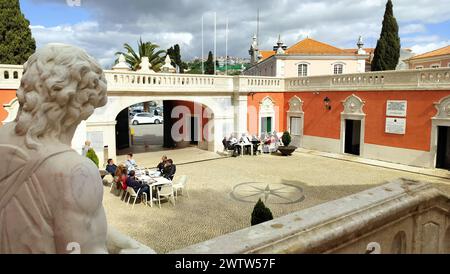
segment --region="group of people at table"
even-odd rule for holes
[[[151,192],[150,185],[145,181],[138,178],[139,177],[146,177],[150,175],[155,178],[163,178],[171,182],[173,179],[176,172],[176,166],[173,161],[166,156],[162,156],[161,160],[158,164],[155,171],[150,174],[142,174],[142,171],[138,167],[137,163],[133,158],[133,154],[128,154],[127,159],[124,164],[115,165],[113,160],[109,159],[106,166],[106,170],[114,179],[113,184],[115,184],[117,189],[121,189],[126,192],[128,187],[131,187],[140,197],[146,192],[147,197],[151,197]]]
[[[272,133],[262,133],[261,136],[253,135],[248,134],[250,133],[245,133],[239,138],[238,133],[232,133],[228,138],[224,137],[222,141],[225,150],[233,151],[233,155],[240,155],[245,153],[248,154],[257,155],[257,152],[268,153],[276,152],[278,150],[278,146],[282,145],[281,139],[276,131]]]

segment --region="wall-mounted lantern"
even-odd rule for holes
[[[326,110],[331,110],[331,99],[329,97],[325,97],[323,101],[324,101],[324,105]]]

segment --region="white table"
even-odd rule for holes
[[[250,146],[251,148],[250,147],[251,151],[251,155],[254,155],[253,146],[253,144],[251,143],[241,143],[237,144],[241,147],[241,156],[245,155],[244,154],[244,147],[246,146]]]
[[[139,178],[137,179],[143,181],[149,186],[150,190],[150,204],[152,208],[153,206],[153,187],[164,185],[172,185],[172,181],[169,180],[163,177],[154,177],[146,175],[142,175],[136,178]]]

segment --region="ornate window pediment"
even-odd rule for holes
[[[365,103],[362,99],[357,96],[353,94],[345,99],[343,102],[344,107],[344,111],[343,114],[355,114],[364,115],[363,107]]]
[[[303,102],[299,97],[295,96],[289,100],[289,112],[292,112],[303,113],[303,108],[302,110],[303,104]]]
[[[274,112],[274,108],[275,104],[272,98],[268,96],[263,99],[260,104],[260,112],[263,113],[272,113]]]
[[[440,100],[439,103],[435,103],[435,106],[438,111],[438,112],[435,117],[435,118],[444,119],[450,119],[450,96],[447,96]]]

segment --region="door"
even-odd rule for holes
[[[271,133],[272,131],[272,117],[262,117],[261,120],[261,133]]]
[[[345,120],[345,144],[344,153],[346,153],[360,156],[360,149],[361,127],[361,121],[359,120]]]
[[[437,149],[436,168],[438,168],[450,170],[450,127],[440,126],[438,126],[438,138]]]
[[[116,119],[117,120],[116,127],[116,147],[117,149],[121,149],[128,148],[130,145],[129,119],[129,115],[128,108],[120,112]]]
[[[198,145],[199,139],[199,118],[194,116],[192,116],[191,119],[191,141],[190,143],[194,145]]]
[[[291,144],[292,145],[298,147],[302,146],[301,145],[302,131],[303,126],[302,121],[302,117],[290,117],[290,131],[292,139]]]

